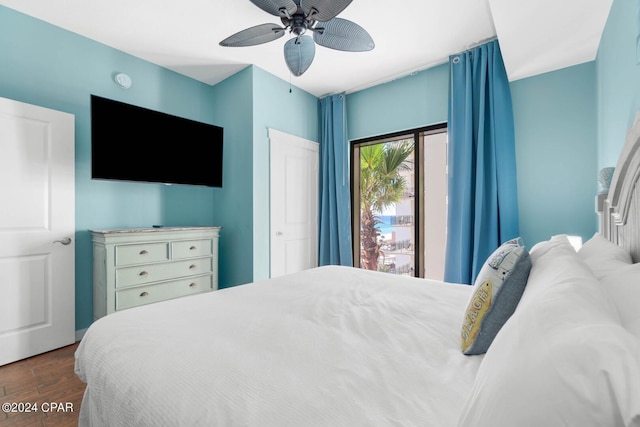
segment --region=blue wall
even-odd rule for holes
[[[596,62],[597,66],[598,128],[598,168],[615,165],[625,140],[626,132],[633,122],[636,114],[640,109],[640,66],[638,62],[640,58],[640,52],[637,48],[636,42],[640,25],[638,21],[638,2],[634,0],[614,0],[600,45]]]
[[[270,177],[269,160],[269,142],[267,136],[267,129],[271,128],[291,134],[305,139],[317,142],[319,133],[318,98],[296,87],[291,87],[288,83],[257,67],[253,67],[254,72],[253,86],[254,90],[253,121],[253,258],[253,280],[268,279],[270,270],[270,238],[269,234],[270,224],[269,181]]]
[[[228,78],[212,88],[212,99],[214,103],[214,115],[225,129],[223,187],[216,190],[213,220],[216,224],[223,227],[219,243],[219,287],[226,287],[252,281],[251,267],[253,262],[252,245],[253,224],[252,219],[252,181],[253,177],[252,164],[252,129],[251,124],[253,120],[252,101],[252,67],[248,67]]]
[[[226,165],[223,188],[215,193],[214,221],[223,227],[220,243],[220,277],[221,287],[241,284],[269,277],[270,262],[269,253],[270,249],[269,146],[266,128],[273,128],[317,142],[318,130],[317,97],[292,86],[288,83],[255,66],[250,66],[213,87],[214,115],[229,133],[224,136],[235,142],[231,145],[225,145],[224,161]]]
[[[591,63],[511,83],[514,111],[521,234],[529,247],[558,233],[572,233],[588,238],[596,231],[596,218],[593,208],[593,199],[597,191],[596,157],[595,92],[595,66]],[[449,66],[444,64],[401,79],[347,95],[348,135],[351,140],[446,122],[448,98]]]
[[[347,95],[346,99],[348,140],[353,140],[407,130],[447,122],[447,113],[449,68],[447,63],[406,77]]]
[[[516,81],[511,83],[514,112],[521,235],[528,246],[557,234],[564,233],[582,236],[584,242],[596,232],[597,223],[594,208],[594,198],[598,190],[597,171],[596,81],[595,63],[592,62]]]

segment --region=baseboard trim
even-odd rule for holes
[[[75,338],[76,342],[77,342],[81,341],[88,328],[84,328],[86,329],[76,330],[75,333]]]

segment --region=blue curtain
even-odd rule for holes
[[[319,101],[320,117],[320,174],[319,238],[319,250],[318,259],[319,265],[338,265],[353,266],[352,252],[350,184],[348,158],[348,145],[346,136],[345,103],[345,98],[343,94],[324,97]]]
[[[448,125],[449,141],[449,184],[448,230],[445,271],[445,281],[472,284],[486,259],[502,242],[519,236],[513,115],[510,88],[497,39],[472,50],[450,57],[449,121]]]

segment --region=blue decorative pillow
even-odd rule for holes
[[[515,310],[524,291],[531,268],[531,260],[521,238],[517,238],[504,243],[492,253],[483,266],[474,284],[474,290],[466,310],[461,333],[461,348],[463,353],[469,355],[482,354],[486,352],[499,331]]]

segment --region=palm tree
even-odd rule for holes
[[[371,270],[378,270],[378,259],[381,252],[378,240],[379,230],[376,226],[380,223],[377,215],[387,208],[400,201],[406,188],[406,182],[399,172],[410,169],[410,163],[408,159],[413,152],[414,148],[413,142],[409,140],[403,140],[387,143],[381,143],[360,147],[360,203],[361,225],[361,258],[363,268]]]

